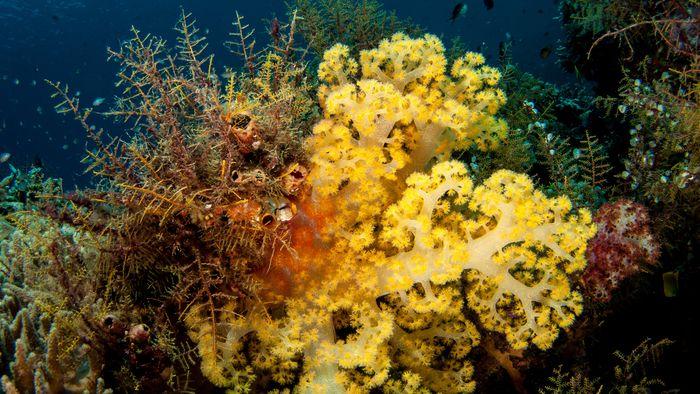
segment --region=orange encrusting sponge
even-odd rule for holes
[[[322,277],[322,273],[329,250],[329,246],[321,238],[321,234],[329,221],[334,217],[335,213],[331,200],[327,198],[320,201],[313,201],[311,197],[307,196],[297,203],[297,212],[294,218],[288,223],[290,236],[288,244],[277,246],[273,253],[269,267],[259,274],[259,279],[261,279],[265,287],[265,292],[274,298],[300,296],[306,287],[302,284],[310,279]]]

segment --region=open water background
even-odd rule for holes
[[[48,175],[64,178],[65,189],[88,185],[91,178],[83,173],[84,165],[80,163],[86,148],[83,129],[69,116],[56,114],[50,96],[52,92],[43,79],[66,82],[73,91],[80,91],[83,104],[90,104],[97,96],[107,99],[97,110],[107,110],[118,91],[114,86],[117,65],[106,61],[106,47],[118,47],[120,41],[129,38],[132,24],[142,31],[157,34],[174,44],[175,34],[173,30],[182,7],[196,18],[201,31],[208,29],[209,48],[214,54],[220,71],[224,65],[236,65],[240,61],[224,47],[236,9],[261,35],[259,42],[265,42],[266,20],[276,16],[283,20],[286,13],[285,1],[279,0],[211,0],[207,1],[145,0],[0,0],[0,153],[6,152],[12,155],[9,161],[0,165],[0,177],[8,173],[8,162],[17,167],[26,167],[40,158]],[[447,21],[457,1],[449,0],[382,0],[388,9],[394,9],[400,17],[409,17],[429,32],[442,36],[447,46],[452,37],[459,36],[473,50],[481,50],[492,64],[496,62],[498,45],[509,33],[513,40],[513,61],[526,70],[550,82],[561,83],[571,81],[572,77],[559,69],[555,54],[544,60],[540,58],[540,49],[546,46],[556,48],[563,35],[559,21],[557,0],[496,0],[494,9],[487,11],[481,0],[467,1],[468,13],[452,24]],[[121,125],[106,124],[111,135],[120,135],[126,132]]]

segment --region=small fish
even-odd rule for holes
[[[20,83],[19,79],[15,78],[13,81],[14,86],[15,85],[19,85]]]
[[[11,157],[11,154],[7,152],[3,152],[5,153],[0,154],[0,163],[4,163],[8,161]]]
[[[43,115],[43,108],[41,106],[37,106],[36,108],[36,112],[40,115]]]
[[[80,97],[81,93],[79,89],[78,91],[76,91],[75,95],[76,97]]]
[[[494,6],[494,0],[484,0],[484,4],[487,10],[491,10]]]
[[[55,14],[54,13],[51,17],[54,22],[58,22],[60,19],[61,18],[57,15]]]
[[[96,97],[92,103],[92,106],[96,107],[102,104],[105,100],[105,98],[101,97]]]
[[[545,47],[543,47],[540,51],[540,58],[544,60],[548,58],[551,53],[552,49],[551,47],[547,46]]]
[[[461,16],[465,15],[467,13],[468,7],[465,3],[459,2],[454,8],[452,12],[452,14],[449,20],[454,24],[455,20]]]
[[[31,86],[36,86],[37,84],[36,80],[32,80],[31,82]]]

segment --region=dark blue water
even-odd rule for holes
[[[106,110],[117,91],[114,86],[116,65],[106,62],[106,47],[118,47],[120,41],[129,37],[132,24],[143,32],[154,33],[174,42],[174,27],[182,7],[196,18],[203,32],[207,28],[210,45],[218,66],[238,64],[238,60],[224,48],[235,11],[245,15],[248,22],[263,32],[266,26],[262,19],[284,16],[287,11],[283,0],[211,0],[207,1],[141,0],[106,1],[102,0],[0,0],[0,153],[7,152],[13,155],[9,161],[0,165],[0,175],[6,174],[8,163],[23,168],[40,159],[48,174],[64,178],[64,186],[69,189],[76,185],[85,186],[90,178],[83,174],[84,167],[80,162],[86,148],[83,130],[71,117],[55,114],[50,90],[43,79],[66,82],[74,92],[79,91],[83,104],[90,104],[98,96],[108,99],[96,110]],[[496,0],[494,9],[487,11],[481,0],[469,1],[467,14],[452,24],[447,21],[456,2],[445,0],[383,0],[388,9],[395,9],[399,17],[409,17],[429,32],[442,36],[446,44],[457,35],[473,50],[480,49],[494,63],[498,46],[508,32],[514,41],[513,60],[525,70],[553,83],[571,80],[558,68],[554,54],[545,60],[539,58],[540,49],[545,46],[555,47],[562,35],[556,2],[552,0]],[[118,125],[108,128],[114,136],[125,132]],[[259,46],[266,38],[261,35]]]

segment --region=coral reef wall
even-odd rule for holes
[[[509,57],[513,40],[502,43],[497,64],[487,65],[483,54],[467,50],[458,40],[448,50],[440,39],[382,9],[377,1],[296,0],[286,19],[269,20],[267,47],[256,46],[254,31],[237,12],[227,47],[243,61],[241,69],[219,68],[192,16],[183,11],[176,27],[178,38],[172,48],[163,38],[137,31],[107,54],[118,65],[117,85],[124,93],[102,114],[87,105],[63,83],[51,82],[58,112],[69,114],[82,126],[91,145],[83,162],[98,181],[88,189],[64,192],[60,180],[44,178],[38,165],[25,171],[14,168],[0,183],[0,369],[3,392],[419,392],[591,392],[605,387],[640,390],[664,385],[646,372],[646,361],[673,347],[670,340],[640,338],[641,333],[659,334],[662,323],[638,312],[644,299],[656,308],[664,302],[672,306],[696,268],[698,202],[697,57],[687,36],[696,28],[686,22],[694,15],[678,4],[641,4],[636,12],[621,8],[618,1],[561,2],[570,37],[586,37],[592,55],[625,44],[633,54],[617,61],[614,87],[598,74],[600,63],[582,58],[581,48],[570,41],[568,65],[597,81],[608,96],[595,98],[581,88],[550,85],[522,71]],[[94,117],[103,116],[130,130],[126,137],[113,139]],[[606,372],[612,345],[619,350],[613,374]],[[648,36],[667,38],[662,49],[643,44]],[[647,59],[667,54],[659,68],[649,71]],[[628,316],[635,324],[608,323]]]

